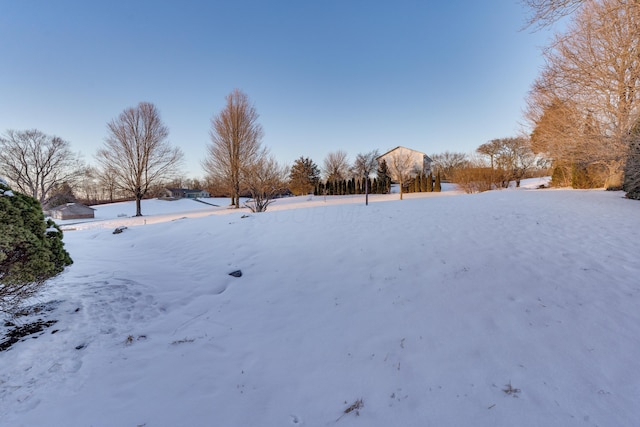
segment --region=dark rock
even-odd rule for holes
[[[123,231],[128,228],[125,226],[118,226],[113,232],[113,234],[119,234],[123,232]]]
[[[243,274],[241,270],[237,270],[230,273],[229,274],[229,275],[234,277],[238,277],[238,278],[242,276],[242,274]]]

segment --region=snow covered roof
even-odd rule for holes
[[[68,213],[84,213],[93,212],[95,209],[85,205],[78,203],[68,203],[63,205],[62,205],[49,209],[50,212],[56,211]]]

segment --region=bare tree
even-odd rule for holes
[[[377,171],[378,164],[377,159],[379,156],[378,150],[374,150],[366,153],[359,153],[356,157],[353,167],[353,171],[356,176],[364,178],[365,186],[365,205],[368,205],[369,185],[369,179],[371,174],[375,171]]]
[[[447,180],[451,180],[454,174],[455,170],[464,167],[468,161],[466,153],[456,152],[444,151],[446,152],[432,155],[434,173],[440,173],[442,178]]]
[[[217,116],[212,117],[210,134],[211,144],[207,146],[207,155],[202,164],[203,168],[209,175],[211,180],[225,184],[227,190],[231,196],[231,204],[237,208],[241,207],[239,199],[241,192],[243,180],[242,171],[266,154],[261,145],[261,140],[263,136],[262,126],[257,121],[259,116],[247,95],[238,89],[236,89],[226,97],[226,106]]]
[[[104,171],[112,176],[116,187],[135,197],[136,203],[136,216],[141,216],[141,201],[152,187],[170,179],[178,173],[183,157],[183,153],[179,148],[171,146],[167,140],[169,131],[162,121],[158,110],[152,103],[140,102],[136,108],[127,108],[115,119],[109,122],[107,126],[108,132],[104,147],[98,151],[96,158]]]
[[[0,170],[9,181],[21,192],[37,199],[42,205],[46,205],[51,189],[64,182],[73,183],[82,173],[82,163],[77,155],[70,150],[70,143],[56,136],[48,136],[37,129],[24,131],[17,131],[9,130],[0,140]]]
[[[282,194],[287,188],[287,176],[288,168],[284,166],[280,166],[273,156],[264,155],[259,157],[251,164],[243,168],[243,174],[245,178],[246,186],[252,198],[244,204],[253,212],[264,212],[273,201],[275,197]]]
[[[409,152],[398,151],[385,158],[387,165],[389,174],[392,179],[399,184],[400,190],[400,200],[403,200],[404,184],[411,179],[411,177],[417,173],[415,165],[415,160]]]
[[[522,0],[522,3],[532,11],[532,14],[527,23],[527,26],[538,26],[539,28],[551,25],[560,19],[573,13],[586,1],[584,0]]]
[[[636,1],[603,0],[596,2],[585,2],[575,15],[565,35],[557,36],[552,48],[545,51],[546,65],[533,87],[530,97],[528,116],[536,128],[548,118],[548,113],[571,112],[563,117],[571,119],[564,123],[565,128],[572,127],[570,134],[575,136],[569,151],[568,160],[585,164],[599,164],[608,169],[605,185],[609,187],[619,187],[622,181],[623,170],[628,150],[628,133],[640,114],[640,12],[640,4]],[[560,157],[556,151],[552,157]],[[555,120],[563,115],[557,113]],[[540,142],[535,139],[534,147]]]
[[[327,181],[337,182],[346,179],[349,173],[349,165],[347,153],[343,149],[328,153],[328,154],[324,160],[323,172]]]
[[[502,179],[497,179],[496,167],[497,159],[499,155],[502,148],[499,140],[495,139],[479,146],[476,150],[477,153],[489,157],[490,161],[491,173],[490,179],[492,184],[498,181],[502,181]]]
[[[89,166],[84,168],[83,172],[78,181],[77,186],[77,193],[78,199],[82,200],[83,203],[90,204],[95,204],[101,199],[100,190],[100,185],[98,171],[95,167]]]
[[[579,146],[582,140],[582,128],[584,119],[576,104],[568,100],[563,100],[553,96],[542,95],[534,90],[529,94],[527,116],[534,125],[531,135],[531,146],[533,151],[542,155],[554,162],[560,161],[575,157],[581,150]]]
[[[117,181],[117,173],[115,165],[102,165],[102,167],[97,171],[97,175],[99,187],[101,189],[100,196],[102,200],[107,200],[112,203],[113,203],[117,195],[118,190]]]
[[[529,139],[523,136],[519,137],[513,137],[497,139],[492,141],[498,149],[497,154],[497,161],[502,172],[503,187],[507,187],[511,181],[515,181],[516,187],[520,187],[520,182],[533,167],[536,163],[536,157],[532,151]]]

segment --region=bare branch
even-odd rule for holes
[[[141,216],[141,201],[152,186],[171,179],[179,170],[183,157],[183,153],[179,148],[171,146],[167,140],[169,131],[160,118],[159,112],[153,103],[141,102],[137,107],[124,110],[118,117],[107,124],[108,134],[103,148],[98,151],[96,158],[103,171],[103,176],[110,186],[112,190],[116,188],[132,195],[136,200],[136,216]]]
[[[0,171],[18,190],[35,198],[45,206],[52,188],[64,182],[72,184],[81,176],[83,166],[78,155],[72,152],[70,148],[70,143],[55,136],[48,136],[38,130],[34,129],[21,132],[10,130],[0,140]]]
[[[347,153],[341,149],[333,152],[328,153],[324,160],[323,171],[327,181],[338,182],[347,179],[349,172],[349,165]]]
[[[243,172],[248,190],[251,195],[251,199],[244,204],[254,212],[264,212],[273,201],[275,197],[282,194],[287,188],[287,168],[279,165],[273,156],[265,156],[260,157],[253,163],[243,168]]]
[[[564,17],[573,14],[586,0],[521,0],[523,4],[531,10],[532,14],[528,21],[526,26],[540,28],[548,27]]]
[[[582,2],[565,34],[557,36],[553,46],[544,53],[546,64],[529,95],[527,116],[533,126],[532,146],[535,151],[545,153],[553,160],[556,167],[561,164],[578,165],[583,168],[599,164],[603,178],[595,181],[609,188],[616,188],[621,185],[624,165],[628,150],[628,133],[640,115],[640,4],[636,1],[602,0]]]
[[[262,126],[257,121],[259,116],[247,95],[237,88],[226,97],[227,105],[217,116],[212,117],[210,134],[211,144],[207,146],[207,155],[202,165],[209,178],[225,184],[226,190],[231,196],[231,204],[237,208],[241,207],[239,200],[243,182],[242,170],[252,164],[265,153],[261,145],[263,134]]]

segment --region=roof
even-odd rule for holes
[[[401,148],[410,151],[417,153],[421,155],[426,156],[429,161],[432,161],[432,159],[424,153],[417,150],[412,149],[402,146],[396,146],[396,147],[392,149],[377,157],[376,160],[377,160],[387,155],[396,150]]]
[[[95,209],[88,206],[77,203],[66,203],[68,204],[58,206],[50,209],[49,208],[49,212],[56,211],[67,213],[86,213],[90,211],[94,211]]]

